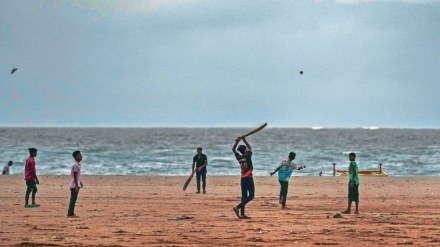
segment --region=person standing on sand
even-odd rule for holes
[[[348,205],[347,210],[343,211],[342,213],[346,214],[350,214],[351,212],[351,207],[353,200],[355,203],[356,207],[355,214],[359,214],[358,206],[359,204],[359,184],[360,184],[358,172],[359,170],[358,165],[355,160],[356,158],[356,154],[354,153],[350,153],[349,156],[350,163],[349,168],[349,176],[348,197]]]
[[[75,213],[74,212],[75,206],[80,188],[83,188],[83,184],[81,180],[81,165],[80,163],[82,159],[82,155],[80,151],[74,151],[72,155],[75,160],[76,161],[72,164],[71,173],[69,179],[69,185],[71,193],[67,217],[76,217]]]
[[[294,170],[300,170],[306,167],[307,166],[297,166],[293,161],[297,155],[293,152],[289,152],[288,160],[283,160],[280,165],[274,171],[270,173],[271,176],[276,173],[278,172],[278,177],[281,188],[280,191],[279,203],[282,205],[282,209],[286,209],[286,202],[288,190],[288,183],[290,178],[293,171]]]
[[[232,150],[236,158],[240,164],[241,170],[241,185],[242,195],[240,204],[233,208],[234,211],[237,217],[241,219],[250,219],[250,217],[245,214],[245,207],[247,203],[254,199],[255,189],[254,182],[252,174],[253,170],[253,165],[251,157],[252,157],[252,150],[250,144],[246,140],[244,136],[241,136],[236,139]],[[236,148],[241,139],[246,145],[241,145]]]
[[[2,173],[2,175],[9,175],[10,173],[10,168],[13,164],[13,161],[9,161],[6,166],[4,166]]]
[[[27,159],[25,165],[24,180],[25,178],[27,188],[25,196],[25,207],[28,208],[39,207],[40,205],[35,203],[35,198],[37,191],[37,186],[35,185],[39,184],[39,181],[36,174],[35,158],[37,155],[37,149],[35,148],[29,148],[29,151],[30,155]],[[29,205],[29,196],[32,191],[32,203],[33,204]]]
[[[202,186],[204,195],[206,192],[206,175],[207,171],[206,167],[208,164],[207,156],[206,155],[202,153],[202,149],[203,148],[199,147],[197,149],[197,153],[193,158],[192,171],[196,171],[197,187],[197,192],[195,193],[200,193],[200,183],[202,179]]]

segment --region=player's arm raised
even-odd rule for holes
[[[249,151],[250,150],[251,152],[252,149],[250,145],[245,138],[245,136],[242,136],[241,138],[245,144]]]
[[[235,154],[237,152],[236,149],[238,145],[238,144],[240,141],[242,137],[237,137],[235,140],[235,142],[232,148],[232,152]]]

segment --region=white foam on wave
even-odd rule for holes
[[[119,175],[123,174],[153,176],[172,176],[181,175],[190,176],[192,165],[192,159],[196,152],[195,147],[201,145],[205,148],[208,159],[208,175],[229,175],[236,176],[240,174],[240,167],[231,151],[231,141],[235,136],[235,131],[240,133],[246,131],[214,128],[210,129],[117,129],[61,129],[48,128],[38,129],[0,128],[0,168],[13,159],[12,174],[23,174],[25,160],[29,155],[26,147],[36,140],[40,151],[36,159],[38,174],[69,175],[73,160],[70,152],[79,147],[83,153],[83,173],[90,175]],[[298,159],[307,164],[307,169],[294,172],[299,175],[318,176],[321,171],[326,175],[332,175],[332,164],[336,163],[338,169],[347,169],[349,163],[347,155],[351,152],[357,153],[360,170],[378,170],[378,163],[383,163],[383,169],[390,175],[410,176],[439,174],[440,166],[440,147],[438,143],[440,132],[436,130],[401,130],[382,127],[380,131],[372,131],[355,128],[340,128],[315,126],[304,128],[270,128],[251,138],[251,144],[254,149],[254,173],[259,176],[269,176],[268,172],[274,170],[287,155],[290,150],[296,151]],[[60,144],[60,140],[69,140],[68,145]],[[376,129],[379,127],[369,127],[366,129]]]
[[[373,130],[377,130],[381,128],[377,126],[371,126],[369,127],[363,127],[363,129]]]

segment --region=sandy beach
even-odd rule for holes
[[[313,246],[320,245],[361,246],[398,246],[402,245],[425,246],[440,246],[440,180],[436,177],[361,177],[360,196],[360,215],[345,215],[341,218],[333,218],[333,215],[345,209],[347,201],[347,177],[294,177],[290,180],[287,209],[282,211],[278,202],[279,184],[276,177],[255,177],[256,197],[247,207],[247,214],[253,218],[249,220],[237,219],[231,208],[240,201],[239,177],[218,177],[208,176],[207,194],[195,194],[195,179],[184,193],[181,188],[187,177],[107,176],[83,176],[84,188],[80,192],[75,212],[80,218],[66,218],[69,196],[66,176],[41,176],[37,201],[42,206],[38,208],[24,208],[25,183],[19,175],[0,177],[0,245],[5,246]],[[185,214],[190,219],[178,219]]]

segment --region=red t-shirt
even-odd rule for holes
[[[26,161],[25,168],[25,177],[24,179],[28,181],[28,180],[32,180],[36,179],[36,174],[35,161],[34,157],[31,156],[30,155]]]

